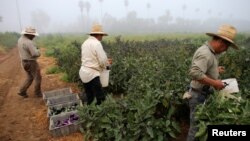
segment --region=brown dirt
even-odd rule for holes
[[[83,137],[81,133],[75,133],[68,136],[60,137],[51,137],[49,130],[49,122],[47,116],[47,108],[42,98],[36,98],[33,93],[34,89],[32,84],[28,91],[29,98],[25,99],[21,97],[17,94],[19,87],[25,79],[25,73],[21,66],[18,52],[17,48],[13,48],[8,54],[1,54],[0,57],[0,122],[0,141],[82,141]],[[46,74],[46,70],[50,67],[56,63],[53,58],[46,57],[42,55],[38,60],[41,68],[42,78],[42,90],[47,91],[61,88],[70,87],[72,88],[74,92],[78,92],[77,87],[73,84],[66,83],[60,80],[60,74]],[[42,49],[43,54],[45,49]]]

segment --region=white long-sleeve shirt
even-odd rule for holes
[[[95,38],[96,37],[91,36],[82,44],[81,49],[81,63],[82,61],[81,67],[79,73],[82,82],[87,83],[97,76],[100,76],[100,72],[104,70],[108,64],[107,63],[108,61],[107,56],[100,41]]]

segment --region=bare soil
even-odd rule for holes
[[[1,54],[0,57],[0,122],[0,141],[83,141],[83,135],[80,133],[75,133],[68,136],[60,137],[52,137],[49,131],[49,121],[47,117],[47,108],[42,98],[35,97],[33,85],[28,89],[28,93],[29,97],[25,99],[18,95],[17,94],[20,86],[24,80],[26,75],[24,71],[21,66],[20,60],[17,48],[13,48],[8,54]],[[42,90],[47,91],[61,88],[70,87],[72,88],[74,92],[78,92],[77,88],[74,84],[66,83],[60,80],[60,74],[46,74],[46,70],[51,66],[55,65],[55,59],[42,55],[38,60],[41,68],[42,78]],[[42,49],[43,54],[44,53],[45,49]]]

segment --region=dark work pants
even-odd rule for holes
[[[26,94],[27,89],[29,88],[33,81],[34,80],[35,82],[34,87],[34,91],[35,95],[41,95],[41,83],[42,79],[40,71],[40,69],[39,65],[36,60],[23,60],[22,63],[22,65],[26,73],[26,79],[21,87],[19,92],[23,94]]]
[[[105,95],[102,89],[102,87],[100,81],[100,77],[98,77],[100,76],[96,77],[89,82],[88,83],[84,83],[84,86],[87,98],[87,103],[88,105],[92,103],[93,102],[95,97],[96,97],[97,103],[95,104],[100,105],[105,99]]]
[[[189,99],[190,116],[190,126],[188,134],[186,141],[195,141],[196,139],[195,140],[195,135],[198,130],[197,124],[197,120],[195,119],[195,115],[196,107],[197,105],[202,104],[204,103],[206,98],[200,93],[196,91],[192,91],[191,89],[190,93],[192,96],[193,97]]]

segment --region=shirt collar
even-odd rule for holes
[[[27,36],[23,35],[22,34],[22,38],[27,39],[25,40],[30,40]]]
[[[89,36],[89,39],[92,39],[97,40],[94,36]]]
[[[208,46],[208,47],[213,54],[216,54],[213,48],[209,43],[208,41],[204,43],[206,44],[204,45]]]

